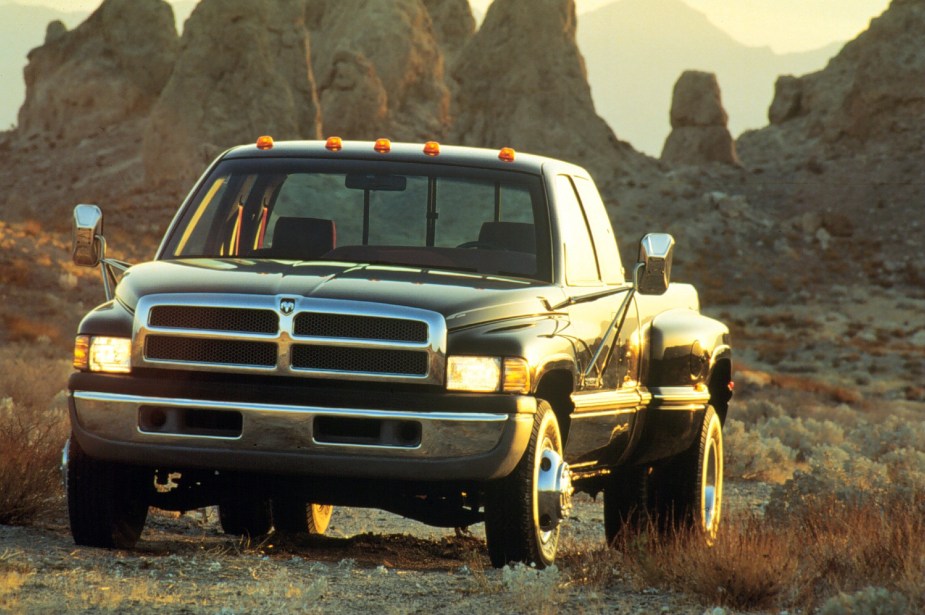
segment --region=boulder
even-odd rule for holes
[[[454,101],[454,125],[451,132],[453,141],[468,145],[499,148],[506,146],[574,161],[587,167],[600,181],[654,166],[650,160],[617,139],[608,125],[595,113],[584,63],[575,40],[576,18],[574,0],[495,0],[490,6],[480,29],[458,55],[452,75],[457,83]]]
[[[365,0],[306,0],[306,20],[311,32],[312,64],[319,83],[318,92],[321,107],[325,110],[324,133],[354,139],[374,139],[380,137],[416,141],[443,137],[449,121],[449,91],[445,82],[444,56],[435,36],[431,17],[421,0],[397,0],[386,2],[369,2]],[[343,86],[357,77],[368,80],[349,90]],[[372,109],[373,115],[367,116],[351,107]],[[374,101],[366,99],[372,93]],[[384,113],[381,103],[384,94]]]
[[[802,81],[796,77],[788,75],[778,77],[776,81],[774,98],[768,112],[768,117],[771,124],[781,124],[799,115],[801,110],[802,88]]]
[[[187,184],[201,173],[210,160],[222,150],[233,145],[255,141],[261,135],[271,135],[278,140],[320,137],[319,110],[311,65],[308,33],[305,26],[303,5],[287,0],[201,0],[186,23],[178,59],[170,79],[153,109],[144,140],[145,175],[149,182]]]
[[[667,139],[661,155],[661,161],[675,165],[701,165],[716,162],[734,165],[739,165],[734,141],[727,127],[728,116],[722,105],[720,89],[715,74],[698,71],[685,71],[675,84],[670,115],[672,130]]]
[[[61,22],[53,22],[47,27],[45,44],[29,52],[29,63],[25,69],[26,99],[19,112],[18,125],[20,137],[41,137],[58,145],[71,144],[100,133],[105,127],[146,116],[167,82],[177,55],[178,41],[172,9],[164,0],[106,0],[79,27],[69,32]]]

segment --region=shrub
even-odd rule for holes
[[[911,612],[909,600],[903,595],[880,587],[868,587],[849,595],[840,594],[827,600],[820,611],[820,615],[905,615]]]
[[[798,580],[798,557],[789,541],[780,539],[776,529],[767,525],[757,516],[746,515],[727,521],[714,546],[708,546],[700,535],[687,532],[668,532],[650,531],[638,537],[628,531],[621,534],[615,544],[624,557],[624,565],[647,586],[656,585],[665,586],[693,595],[705,605],[720,605],[740,609],[763,609],[784,601],[789,590]]]
[[[746,480],[755,480],[778,483],[785,481],[791,476],[795,468],[796,453],[777,438],[765,438],[756,430],[747,430],[743,422],[729,418],[723,428],[725,460],[725,475],[729,478],[738,478]]]
[[[812,418],[805,418],[775,417],[769,419],[761,428],[761,433],[766,436],[779,439],[783,444],[798,453],[798,461],[804,461],[813,455],[813,451],[821,446],[838,446],[844,442],[845,436],[843,429],[837,424],[828,420],[819,421]]]
[[[43,345],[11,345],[0,351],[0,427],[0,524],[27,524],[33,522],[37,516],[53,507],[61,495],[59,466],[62,448],[68,434],[66,400],[63,390],[69,368],[68,362],[51,356]]]

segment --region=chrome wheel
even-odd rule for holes
[[[543,569],[553,563],[557,550],[561,521],[567,517],[571,508],[572,487],[571,474],[563,458],[562,438],[555,413],[546,401],[538,400],[532,435],[527,449],[517,467],[508,477],[495,481],[486,488],[485,520],[488,549],[493,566],[501,567],[511,562],[523,562]]]
[[[723,474],[723,449],[721,425],[718,417],[711,407],[704,420],[704,425],[701,436],[701,451],[699,457],[700,481],[697,505],[697,522],[710,544],[714,541],[718,530],[721,514]]]

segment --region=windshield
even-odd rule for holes
[[[232,160],[221,163],[205,182],[172,231],[163,252],[163,258],[235,258],[341,262],[420,267],[549,280],[551,276],[548,222],[540,177],[534,175],[439,165],[315,160],[272,159],[268,160]]]

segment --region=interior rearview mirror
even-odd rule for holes
[[[670,283],[672,257],[675,240],[670,234],[660,233],[649,233],[641,239],[635,278],[636,289],[640,294],[649,295],[660,295],[666,292]]]
[[[103,230],[103,215],[101,210],[98,206],[89,204],[78,204],[74,210],[74,224],[72,254],[72,259],[75,264],[80,266],[93,267],[97,266],[104,257],[103,252],[103,243],[101,239]]]
[[[345,179],[345,188],[356,190],[383,191],[405,191],[407,183],[407,178],[403,176],[393,175],[381,175],[358,173],[349,173]]]

